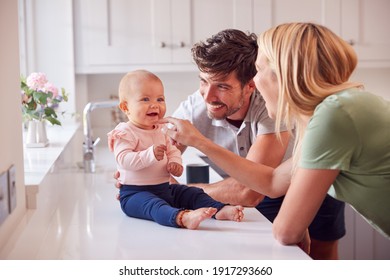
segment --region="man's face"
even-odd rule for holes
[[[199,76],[200,78],[200,92],[205,101],[209,118],[221,120],[227,118],[234,120],[241,120],[245,117],[248,107],[250,95],[247,93],[252,93],[253,89],[247,85],[242,88],[240,83],[237,79],[235,73],[231,73],[226,77],[220,77],[203,72],[200,72]]]

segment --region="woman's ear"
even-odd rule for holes
[[[128,111],[127,102],[125,101],[123,101],[119,103],[119,107],[122,112],[126,114]]]

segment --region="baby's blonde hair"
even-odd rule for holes
[[[326,27],[312,23],[288,23],[276,26],[261,34],[258,38],[259,53],[265,55],[278,80],[279,91],[278,106],[276,116],[276,126],[278,132],[283,120],[290,130],[295,126],[297,133],[294,154],[294,166],[296,166],[300,152],[300,144],[304,134],[304,127],[305,123],[301,117],[311,117],[315,109],[327,96],[348,88],[363,86],[359,83],[349,82],[349,79],[357,64],[357,55],[350,45]]]
[[[154,74],[146,70],[135,70],[127,73],[121,80],[119,84],[118,94],[119,96],[119,101],[121,102],[126,101],[126,98],[133,92],[134,88],[135,85],[139,83],[146,83],[152,81],[157,81],[160,83],[162,83],[160,79]]]

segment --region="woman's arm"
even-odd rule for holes
[[[201,188],[208,194],[215,199],[222,202],[236,205],[240,205],[250,207],[255,207],[263,200],[264,194],[255,191],[245,186],[232,177],[230,177],[221,181],[210,184],[197,184],[196,186]],[[287,149],[290,137],[288,132],[281,132],[279,140],[275,133],[263,134],[257,136],[255,141],[252,144],[247,154],[246,159],[258,163],[275,168],[281,164]],[[274,197],[274,193],[267,193],[266,195],[270,197]]]
[[[284,245],[296,244],[302,241],[306,230],[312,221],[323,201],[331,185],[339,174],[339,170],[317,169],[308,169],[298,168],[292,179],[291,184],[284,199],[283,203],[279,212],[273,223],[273,232],[276,239]]]
[[[289,185],[291,176],[291,160],[287,160],[276,168],[270,167],[262,164],[256,163],[241,157],[221,147],[202,135],[189,121],[169,117],[162,120],[174,125],[173,129],[168,129],[166,133],[170,137],[175,141],[183,145],[192,146],[196,148],[208,156],[211,160],[228,174],[244,185],[260,193],[274,197],[278,197],[285,194]]]

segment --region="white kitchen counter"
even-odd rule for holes
[[[272,224],[258,211],[254,208],[245,208],[244,213],[245,216],[243,221],[239,223],[230,221],[218,221],[213,219],[203,222],[200,229],[195,231],[183,230],[166,233],[166,238],[172,239],[172,246],[169,250],[173,254],[168,258],[177,259],[178,256],[181,259],[309,259],[311,258],[296,246],[282,246],[273,238],[272,231]],[[201,152],[193,148],[188,148],[182,156],[184,165],[192,163],[205,163],[199,156],[205,156]],[[210,183],[222,180],[221,176],[210,167]],[[136,220],[131,222],[137,223],[142,222],[142,232],[150,232],[144,227],[155,227],[151,224]],[[176,179],[181,183],[185,184],[186,180],[185,167],[183,175]],[[166,251],[159,257],[166,256]],[[179,235],[181,236],[176,242],[175,239]],[[170,234],[175,234],[173,239]]]
[[[81,153],[82,131],[78,130],[65,149],[59,165],[56,161],[55,166],[46,176],[39,186],[36,209],[30,209],[15,230],[5,246],[0,252],[0,259],[25,260],[37,259],[42,260],[60,259],[73,260],[262,260],[286,260],[291,259],[310,260],[309,256],[296,246],[282,246],[273,237],[271,223],[254,208],[245,208],[243,222],[223,221],[209,219],[202,222],[197,230],[190,230],[163,226],[151,221],[127,217],[122,211],[115,197],[118,191],[114,186],[113,174],[116,168],[113,154],[109,152],[106,144],[100,142],[96,149],[96,173],[89,174],[77,167],[77,159],[72,156],[63,156]],[[185,164],[202,160],[188,150],[183,157]],[[219,180],[218,174],[210,170],[211,181]],[[51,138],[52,148],[58,147],[57,141]],[[101,137],[106,133],[105,129],[99,136]],[[33,166],[27,166],[33,172]],[[36,152],[29,149],[29,153]],[[182,176],[179,180],[185,180]]]
[[[47,125],[47,134],[49,141],[49,145],[42,148],[31,148],[24,147],[24,178],[26,189],[26,194],[27,208],[32,209],[36,209],[36,195],[39,191],[39,187],[45,177],[74,135],[80,125],[79,123],[68,121],[70,122],[63,122],[63,126],[57,126]],[[25,132],[22,136],[25,137]]]

